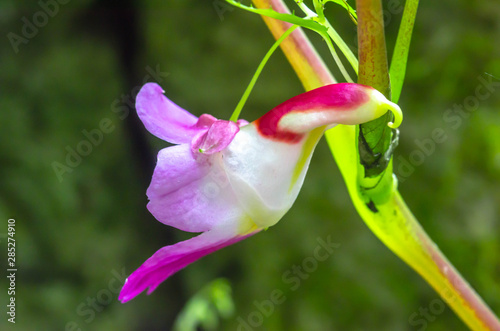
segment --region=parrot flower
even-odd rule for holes
[[[244,239],[276,224],[292,206],[302,185],[314,149],[324,131],[338,124],[356,125],[378,118],[390,110],[395,114],[396,122],[388,125],[395,127],[401,123],[401,109],[373,88],[357,84],[345,83],[329,85],[298,95],[279,105],[252,123],[241,120],[237,122],[218,120],[211,115],[203,114],[198,118],[175,104],[163,95],[162,87],[154,83],[146,83],[137,95],[136,108],[139,116],[147,129],[156,136],[175,145],[161,150],[158,155],[157,163],[147,194],[149,201],[147,208],[158,221],[184,231],[202,233],[192,238],[160,249],[127,278],[119,296],[121,302],[127,302],[146,289],[149,295],[164,280],[189,264],[215,251]]]

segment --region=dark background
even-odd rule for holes
[[[261,330],[465,330],[465,326],[418,275],[405,265],[370,232],[355,211],[324,140],[319,144],[300,196],[291,211],[273,228],[201,260],[170,278],[150,296],[143,294],[123,306],[116,300],[119,283],[160,247],[188,238],[188,234],[161,224],[146,211],[146,193],[158,150],[168,145],[146,132],[133,110],[133,96],[146,80],[158,82],[173,101],[199,115],[206,112],[227,120],[273,39],[259,17],[211,0],[130,1],[57,1],[58,8],[33,1],[0,0],[0,210],[2,255],[6,256],[7,218],[16,219],[17,268],[16,291],[16,324],[11,326],[2,310],[1,330],[70,330],[74,326],[86,330],[169,330],[184,304],[208,282],[226,276],[232,288],[236,312],[217,328],[221,330],[236,330],[239,316],[245,321],[257,309],[254,303],[269,299],[275,288],[282,291],[287,299],[263,319]],[[500,4],[495,1],[422,1],[418,14],[406,81],[400,103],[405,115],[394,167],[402,180],[399,189],[420,222],[451,261],[495,311],[500,314],[500,85],[490,86],[489,96],[478,98],[475,91],[490,74],[500,78]],[[277,52],[268,64],[241,116],[251,121],[283,101],[304,91],[281,52]],[[318,239],[329,237],[340,246],[293,290],[282,278],[283,274],[313,254]],[[53,164],[65,165],[67,155],[87,139],[83,131],[99,130],[103,120],[110,127],[80,160],[72,159],[73,164],[57,176]],[[356,30],[344,11],[330,3],[327,8],[331,21],[354,50]],[[400,21],[401,1],[386,1],[387,42],[391,51]],[[0,277],[1,306],[5,309],[8,298],[6,277]],[[437,143],[429,141],[435,129],[444,130],[447,138]],[[330,66],[334,67],[319,38],[312,36]],[[465,107],[462,113],[453,111],[454,105]],[[26,22],[39,24],[30,30]]]

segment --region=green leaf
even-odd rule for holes
[[[390,74],[392,94],[392,102],[398,103],[404,81],[412,33],[418,7],[419,0],[407,0],[405,6],[404,11],[395,46],[390,68]]]

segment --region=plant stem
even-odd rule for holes
[[[385,95],[390,101],[390,83],[386,47],[385,38],[382,5],[380,0],[357,0],[356,3],[358,22],[357,28],[358,32],[359,67],[358,78],[358,83],[368,85],[373,87]]]
[[[309,90],[330,84],[336,83],[336,81],[302,30],[303,29],[297,29],[285,40],[281,43],[281,47],[285,55],[294,69],[303,85],[305,90]],[[277,39],[292,25],[286,22],[280,21],[267,17],[263,16],[263,19],[273,35]],[[289,11],[284,3],[274,0],[253,0],[254,5],[258,8],[263,9],[268,9],[272,7],[275,11],[283,13],[289,13]]]
[[[274,52],[278,47],[289,35],[291,33],[299,26],[293,24],[289,29],[284,32],[276,41],[268,51],[259,65],[248,86],[242,96],[229,120],[235,122],[237,121],[244,106],[257,80],[269,59]]]
[[[420,270],[417,266],[413,266],[416,270],[445,300],[462,319],[472,330],[492,330],[496,331],[500,330],[500,321],[464,278],[460,274],[448,260],[420,225],[411,212],[398,192],[394,195],[394,204],[401,213],[401,220],[399,224],[405,222],[415,236],[415,244],[419,245],[423,252],[423,257],[430,260],[420,264]],[[403,251],[406,247],[403,241],[403,245],[398,250]],[[409,264],[407,257],[401,257]],[[434,267],[430,270],[427,269],[430,264]]]
[[[329,37],[329,33],[324,33],[326,34],[321,34],[331,53],[333,57],[335,62],[339,68],[346,82],[350,83],[354,83],[354,82],[347,71],[342,62],[336,51],[331,39]],[[331,32],[331,29],[329,29],[329,32]]]
[[[380,0],[357,0],[356,5],[358,21],[358,44],[359,62],[358,83],[371,86],[378,90],[391,100],[390,83],[385,38],[382,5]],[[386,171],[392,172],[392,168],[386,169],[389,165],[392,130],[385,125],[392,119],[391,113],[387,114],[379,118],[359,126],[359,153],[364,170],[359,174],[360,185],[371,195],[370,189],[376,186]]]
[[[326,24],[328,28],[328,34],[330,37],[336,44],[347,59],[351,65],[356,74],[358,74],[358,66],[359,68],[358,60],[353,53],[349,47],[339,35],[337,32],[331,25],[327,20]]]
[[[384,203],[376,205],[377,213],[370,209],[365,202],[358,185],[358,159],[356,133],[355,127],[340,125],[326,132],[326,137],[333,155],[343,176],[353,203],[361,217],[378,238],[389,248],[422,276],[441,296],[465,323],[473,330],[487,330],[496,331],[500,330],[500,323],[494,314],[478,295],[455,269],[425,232],[406,205],[396,189],[391,189],[389,199]],[[307,90],[335,82],[330,73],[306,37],[300,30],[296,30],[290,37],[282,43],[282,48],[304,86]],[[252,0],[257,8],[272,8],[279,12],[289,12],[281,0]],[[271,31],[277,39],[289,26],[270,18],[263,18]],[[392,175],[386,172],[387,176]]]

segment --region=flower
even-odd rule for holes
[[[150,132],[163,140],[177,145],[163,149],[159,153],[156,167],[147,194],[149,201],[147,207],[154,217],[163,223],[187,232],[203,232],[198,236],[160,249],[127,278],[118,299],[123,303],[132,299],[147,288],[149,294],[171,275],[200,258],[217,250],[242,240],[277,223],[291,207],[300,190],[314,149],[325,130],[338,124],[359,124],[380,117],[389,109],[395,113],[399,125],[401,112],[398,106],[390,102],[380,93],[371,87],[346,83],[325,86],[294,97],[276,107],[257,120],[251,123],[241,120],[236,123],[217,119],[205,113],[198,118],[178,106],[164,96],[161,87],[154,83],[146,83],[137,95],[136,106],[139,117]]]

